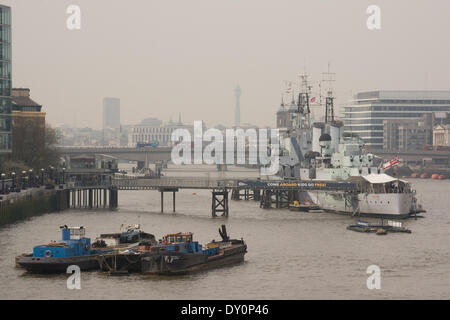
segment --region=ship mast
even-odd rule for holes
[[[335,80],[335,73],[330,72],[330,64],[328,64],[328,71],[324,73],[322,73],[322,82],[324,83],[326,92],[325,105],[325,117],[324,122],[326,123],[330,123],[334,122],[334,99],[332,87],[332,84]]]
[[[302,124],[303,128],[310,128],[310,117],[311,113],[310,104],[310,95],[312,86],[308,84],[308,76],[305,71],[305,73],[299,75],[300,81],[300,87],[301,85],[300,91],[297,102],[298,110],[299,115],[303,115],[305,118],[305,123]]]

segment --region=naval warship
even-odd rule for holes
[[[299,191],[296,196],[300,202],[313,202],[326,211],[353,215],[395,218],[405,218],[420,212],[425,212],[417,200],[415,191],[407,181],[387,175],[384,171],[383,160],[365,149],[364,141],[355,134],[344,133],[342,121],[335,119],[334,112],[334,97],[330,89],[325,100],[325,114],[323,122],[315,121],[311,116],[311,87],[305,84],[305,79],[296,102],[293,98],[290,106],[284,105],[283,101],[280,109],[277,114],[277,121],[280,126],[280,113],[287,115],[289,128],[281,129],[280,164],[279,177],[287,180],[291,179],[313,181],[342,181],[359,183],[360,190],[358,194],[338,191]]]

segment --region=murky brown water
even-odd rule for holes
[[[285,209],[260,210],[258,203],[251,201],[230,201],[230,217],[211,219],[211,196],[209,191],[183,190],[177,194],[177,213],[171,213],[171,196],[165,196],[167,213],[160,214],[160,194],[156,191],[119,191],[119,210],[115,212],[105,211],[68,211],[58,214],[49,214],[11,225],[0,229],[0,299],[253,299],[304,299],[308,298],[347,299],[439,299],[450,299],[450,181],[418,180],[411,179],[427,212],[424,219],[406,221],[405,225],[412,230],[412,234],[390,234],[386,236],[358,233],[346,230],[346,226],[353,222],[353,218],[327,213],[307,213],[291,212]],[[29,252],[34,245],[60,238],[59,225],[84,225],[87,229],[87,235],[93,238],[100,233],[117,231],[122,223],[127,224],[140,223],[144,231],[153,233],[159,237],[166,233],[176,231],[192,231],[201,242],[219,238],[217,230],[222,223],[226,223],[231,236],[245,239],[249,245],[245,263],[238,265],[185,276],[162,277],[135,275],[120,277],[112,277],[96,272],[82,272],[81,290],[68,290],[66,286],[67,275],[46,276],[28,275],[21,270],[14,268],[14,256],[24,252]],[[366,270],[372,263],[381,267],[381,290],[368,290],[366,286],[367,275]],[[208,174],[195,173],[199,176]]]

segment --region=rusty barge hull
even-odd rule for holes
[[[158,254],[152,255],[152,254],[142,257],[141,262],[141,272],[145,274],[164,275],[179,275],[202,271],[210,269],[217,268],[234,264],[243,263],[246,250],[246,245],[243,246],[232,248],[226,251],[222,254],[210,257],[206,257],[202,255],[198,255],[189,257],[184,257],[179,255],[165,254],[164,255]],[[174,257],[179,258],[174,260]]]
[[[204,254],[198,254],[166,251],[162,252],[118,253],[112,253],[103,255],[98,258],[98,263],[102,271],[106,271],[112,274],[137,273],[159,275],[178,275],[191,273],[240,263],[244,261],[244,257],[247,251],[247,247],[245,243],[238,243],[222,250],[219,254],[212,256],[208,256]]]

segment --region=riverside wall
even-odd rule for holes
[[[32,217],[48,213],[58,212],[69,208],[69,197],[70,195],[68,190],[63,190],[53,189],[47,190],[42,187],[25,190],[19,193],[13,193],[1,196],[0,205],[0,226],[2,226]]]

